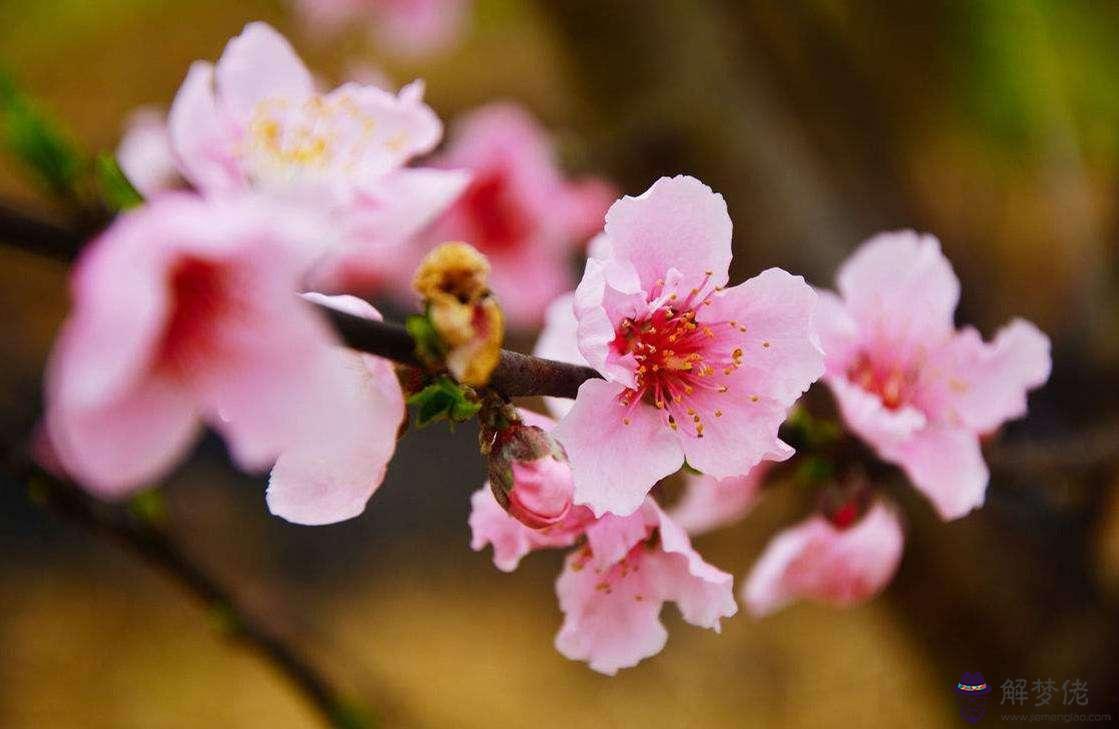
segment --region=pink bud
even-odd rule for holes
[[[508,513],[530,528],[541,529],[551,526],[563,520],[571,508],[574,487],[570,469],[566,462],[549,455],[534,461],[515,461],[511,464],[513,485],[508,495]]]

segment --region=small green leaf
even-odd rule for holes
[[[477,414],[481,406],[465,389],[446,376],[441,376],[422,390],[409,397],[408,404],[416,408],[416,426],[422,427],[439,420],[446,419],[452,422],[465,422]]]
[[[442,342],[433,324],[427,316],[416,314],[408,317],[405,322],[405,327],[415,342],[417,356],[426,364],[430,366],[437,366],[442,362],[445,352]]]
[[[109,210],[117,212],[129,209],[140,205],[143,201],[143,197],[133,186],[121,169],[114,155],[107,153],[102,153],[96,160],[97,185],[102,199]]]

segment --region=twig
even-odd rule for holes
[[[0,241],[11,244],[30,252],[70,262],[84,242],[84,237],[72,227],[66,227],[25,214],[0,201]]]
[[[280,635],[255,617],[201,565],[185,552],[159,527],[132,513],[125,507],[107,504],[92,497],[73,484],[53,476],[33,466],[14,468],[21,481],[31,483],[35,498],[56,513],[78,524],[92,533],[107,537],[171,577],[219,617],[230,633],[258,652],[280,671],[311,704],[329,726],[345,729],[357,729],[370,725],[363,713],[342,697],[329,680]]]
[[[575,397],[581,384],[589,379],[602,377],[597,371],[589,367],[554,361],[502,349],[500,361],[491,378],[489,385],[510,397],[532,396]],[[375,321],[336,310],[330,307],[316,304],[348,347],[409,365],[419,365],[412,336],[399,324]]]

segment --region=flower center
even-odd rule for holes
[[[847,376],[850,381],[866,391],[877,395],[885,407],[890,410],[898,409],[910,402],[912,386],[916,377],[915,372],[895,364],[886,365],[874,362],[866,353],[862,353],[848,371]]]
[[[176,265],[169,275],[170,307],[169,316],[158,352],[157,359],[166,370],[176,375],[181,375],[192,369],[194,364],[212,356],[215,345],[213,334],[217,321],[232,309],[225,272],[219,264],[195,259],[187,259]]]
[[[663,293],[651,305],[652,312],[643,318],[625,318],[618,327],[612,346],[618,355],[632,354],[637,364],[634,388],[625,390],[618,399],[626,409],[623,423],[629,424],[628,413],[641,402],[651,404],[666,413],[666,425],[676,431],[682,422],[689,425],[696,438],[704,436],[704,416],[722,417],[722,411],[711,406],[708,394],[726,394],[731,388],[730,375],[741,366],[743,358],[743,336],[748,327],[731,321],[703,323],[697,322],[697,312],[711,301],[714,290],[708,284],[709,274],[701,286],[693,289],[682,301],[677,293]],[[658,289],[664,290],[664,281],[657,281]]]
[[[464,194],[461,203],[475,230],[473,241],[483,251],[489,253],[509,251],[528,235],[529,222],[509,190],[509,179],[503,171],[496,170],[475,179]]]
[[[403,148],[407,140],[402,132],[386,140],[376,140],[377,120],[370,114],[362,110],[350,95],[344,93],[337,95],[313,95],[299,102],[284,98],[267,98],[257,103],[251,118],[243,152],[255,180],[266,183],[290,183],[296,178],[329,173],[353,174],[361,171],[361,161],[379,144],[391,152]]]

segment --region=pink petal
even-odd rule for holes
[[[180,172],[193,186],[202,191],[221,193],[242,189],[247,183],[236,159],[238,133],[217,104],[213,81],[214,69],[210,63],[196,61],[191,67],[173,102],[168,118],[168,131],[171,148],[177,160]]]
[[[652,531],[658,524],[658,511],[655,502],[648,497],[640,508],[628,516],[619,516],[607,513],[586,526],[585,533],[593,562],[597,568],[605,570],[623,559],[636,546],[647,539]]]
[[[302,524],[323,524],[341,521],[359,515],[381,482],[396,445],[398,429],[405,413],[403,394],[391,364],[386,360],[341,350],[334,355],[338,364],[333,382],[340,391],[334,399],[330,421],[334,428],[304,433],[296,446],[283,452],[272,470],[267,495],[269,510],[289,521]]]
[[[881,234],[865,242],[842,266],[837,277],[838,288],[846,303],[848,311],[870,341],[887,340],[896,348],[911,355],[945,342],[953,332],[953,314],[959,298],[960,286],[950,264],[941,251],[939,241],[933,236],[903,231]]]
[[[571,238],[578,241],[584,241],[603,230],[605,214],[613,203],[618,199],[618,191],[614,186],[604,180],[594,179],[586,179],[567,184],[562,201],[562,217],[566,234]]]
[[[582,515],[572,515],[571,521],[543,530],[531,529],[509,515],[496,501],[488,484],[471,495],[471,511],[469,522],[472,531],[471,548],[475,551],[481,551],[488,544],[493,545],[493,562],[498,569],[507,572],[515,570],[522,558],[536,549],[565,547],[573,545],[582,534],[582,529],[576,525],[575,520],[582,519]]]
[[[860,351],[860,335],[857,324],[847,311],[841,299],[832,292],[822,289],[817,289],[818,300],[814,322],[815,326],[825,358],[825,365],[828,374],[844,376],[855,361]]]
[[[685,291],[700,284],[706,272],[711,272],[711,280],[717,285],[726,284],[731,256],[731,223],[723,197],[693,177],[680,176],[671,178],[661,177],[644,193],[636,197],[624,196],[612,206],[606,216],[605,231],[613,243],[615,257],[633,263],[644,291],[652,291],[657,280],[663,278],[667,269],[674,268],[686,274],[680,288]]]
[[[525,248],[511,255],[491,255],[491,286],[501,305],[510,328],[525,331],[535,329],[543,318],[549,304],[559,295],[570,288],[574,284],[566,256],[557,255],[545,250]]]
[[[562,362],[585,365],[586,361],[579,348],[577,335],[578,323],[574,311],[574,293],[570,292],[557,297],[548,307],[545,316],[545,323],[533,351],[535,356]],[[573,401],[566,398],[545,397],[544,400],[549,412],[558,418],[567,414],[573,405]]]
[[[950,520],[962,517],[983,504],[989,473],[981,452],[978,438],[974,433],[943,426],[931,426],[920,431],[892,452],[884,455],[901,466],[917,488],[930,499],[942,519]]]
[[[698,437],[692,432],[679,431],[679,441],[690,466],[710,476],[719,479],[746,474],[762,460],[785,460],[793,454],[793,449],[778,438],[778,431],[788,414],[788,405],[763,395],[757,395],[741,377],[741,382],[732,381],[727,393],[697,392],[690,400],[695,410],[703,413],[703,438]],[[723,413],[719,418],[711,415],[716,409]]]
[[[669,514],[674,522],[693,536],[711,531],[736,522],[746,516],[757,501],[762,480],[768,468],[764,463],[750,470],[747,475],[718,480],[706,475],[688,474],[685,478],[686,487],[682,497],[670,510]]]
[[[360,146],[365,151],[356,161],[363,176],[374,185],[379,185],[381,176],[400,167],[413,157],[430,152],[440,141],[443,131],[442,123],[430,107],[422,101],[422,82],[415,82],[395,95],[374,86],[364,86],[354,83],[343,84],[326,96],[327,102],[346,101],[365,117],[374,121],[369,130],[359,129],[362,134]],[[375,194],[379,189],[375,187],[369,191]]]
[[[702,323],[724,323],[734,321],[747,329],[738,339],[745,353],[740,374],[747,382],[752,394],[764,395],[791,406],[824,372],[823,356],[813,324],[817,301],[816,293],[798,276],[793,276],[781,269],[771,268],[741,284],[716,293],[711,306],[700,307],[696,320]]]
[[[247,124],[257,104],[266,98],[285,98],[298,102],[314,93],[314,82],[312,76],[285,38],[270,26],[261,21],[247,24],[240,35],[230,40],[216,66],[216,84],[223,105],[231,116],[241,124]]]
[[[67,400],[59,383],[79,374],[83,363],[63,356],[57,360],[48,376],[47,421],[51,442],[65,471],[98,495],[105,498],[122,498],[140,489],[152,486],[186,455],[199,434],[200,424],[189,395],[173,383],[159,377],[148,377],[135,382],[131,386],[96,406],[88,407]]]
[[[576,551],[569,555],[555,587],[560,606],[565,616],[563,624],[555,640],[555,648],[568,659],[587,661],[593,670],[612,676],[620,669],[634,666],[642,660],[660,652],[667,641],[667,632],[659,618],[663,603],[648,580],[649,570],[624,571],[621,563],[602,574],[580,562],[580,553]]]
[[[878,501],[854,526],[840,530],[818,515],[780,533],[770,542],[754,567],[741,593],[748,609],[754,616],[761,617],[774,613],[793,601],[807,599],[842,607],[852,606],[869,599],[881,591],[893,576],[900,561],[904,538],[899,518],[894,508]]]
[[[961,422],[980,434],[992,432],[1005,422],[1024,416],[1027,409],[1027,392],[1044,384],[1048,379],[1051,367],[1049,339],[1032,324],[1023,320],[1016,320],[998,332],[992,344],[985,344],[975,329],[967,328],[959,332],[945,353],[947,362],[938,361],[926,369],[921,386],[929,408],[951,422]],[[930,395],[938,400],[927,401]]]
[[[892,410],[885,406],[880,397],[857,386],[843,377],[829,377],[826,381],[835,398],[844,421],[849,428],[881,453],[910,437],[924,427],[928,422],[923,412],[909,405]]]
[[[629,263],[591,258],[587,260],[584,275],[575,292],[573,306],[578,323],[578,346],[587,363],[599,371],[608,379],[630,386],[634,385],[634,372],[636,365],[631,355],[621,359],[612,353],[612,343],[616,336],[615,326],[625,318],[636,316],[647,309],[645,296],[640,292],[636,272]]]
[[[405,281],[402,286],[410,286],[410,278],[418,262],[403,246],[408,240],[446,210],[468,184],[469,176],[463,171],[423,168],[406,168],[392,172],[358,196],[347,206],[342,224],[343,248],[323,261],[312,277],[312,286],[327,291],[374,291],[387,280],[399,278]]]
[[[177,160],[171,148],[167,123],[163,114],[154,108],[141,108],[132,114],[116,152],[116,158],[123,173],[138,192],[146,198],[160,192],[182,186]]]
[[[627,414],[617,399],[624,388],[616,384],[591,379],[581,386],[573,408],[557,426],[554,435],[562,443],[569,457],[575,482],[575,503],[588,505],[598,517],[608,512],[623,516],[630,514],[641,506],[647,493],[658,480],[674,472],[682,465],[683,457],[678,441],[658,416],[658,411],[649,406],[639,405]],[[623,422],[626,416],[630,421],[628,425]]]
[[[652,554],[648,561],[653,569],[653,575],[647,578],[654,582],[662,599],[676,602],[684,619],[693,625],[719,631],[721,618],[728,618],[736,614],[737,608],[733,595],[732,576],[710,565],[693,549],[685,531],[658,508],[659,522],[660,552]]]

